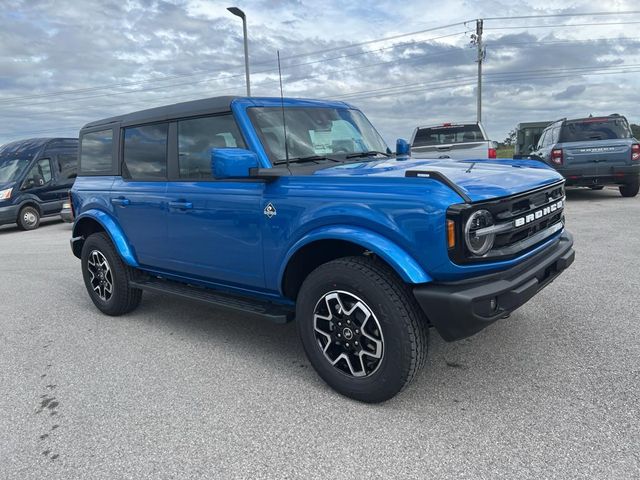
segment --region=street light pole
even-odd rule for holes
[[[247,96],[251,97],[250,86],[249,57],[248,56],[248,40],[247,29],[246,16],[244,12],[240,9],[236,7],[230,7],[226,9],[234,15],[239,17],[242,19],[243,25],[244,49],[245,67],[246,84]]]

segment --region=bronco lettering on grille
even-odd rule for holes
[[[541,209],[514,220],[514,227],[520,227],[527,224],[551,214],[555,212],[563,207],[563,200],[559,200],[561,201],[556,202]]]

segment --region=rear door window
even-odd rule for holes
[[[418,129],[412,146],[423,146],[480,141],[485,140],[478,125],[473,125],[456,125],[446,126],[446,125],[434,127]]]
[[[570,142],[591,141],[617,139],[626,139],[631,138],[631,131],[628,122],[623,118],[592,118],[566,122],[562,129],[560,137],[560,142]]]
[[[211,164],[211,151],[215,148],[245,148],[245,144],[243,139],[232,115],[224,115],[182,120],[178,121],[178,151],[179,177],[185,179],[212,179]]]
[[[168,123],[125,128],[124,133],[123,168],[123,177],[135,180],[158,180],[165,179],[167,175],[167,157]]]
[[[108,130],[86,133],[81,137],[81,154],[80,159],[81,173],[91,175],[107,175],[113,172],[113,129]]]

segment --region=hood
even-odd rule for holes
[[[479,201],[508,196],[541,187],[562,180],[562,176],[554,170],[541,162],[522,160],[465,160],[417,159],[407,158],[393,158],[339,165],[315,171],[314,175],[321,176],[359,176],[382,177],[404,177],[407,170],[429,170],[441,173],[454,183],[473,201]]]
[[[0,191],[13,187],[15,187],[15,183],[14,181],[8,182],[4,182],[0,181]]]

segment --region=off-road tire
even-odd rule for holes
[[[297,298],[296,313],[297,328],[306,354],[317,373],[334,389],[344,395],[363,402],[376,403],[390,399],[410,383],[425,361],[428,343],[428,326],[424,315],[410,290],[390,267],[378,260],[366,256],[341,258],[322,265],[312,272],[304,281]],[[379,323],[383,338],[382,356],[375,370],[365,376],[357,377],[344,372],[332,365],[325,353],[314,327],[314,316],[321,301],[334,292],[345,292],[362,300],[371,311]]]
[[[40,224],[40,214],[38,210],[32,206],[28,205],[21,208],[18,215],[17,222],[18,227],[23,230],[34,230],[38,228]]]
[[[129,283],[133,276],[135,271],[123,262],[106,233],[96,233],[89,236],[85,241],[82,249],[81,258],[82,272],[86,288],[92,301],[101,312],[111,316],[118,316],[133,311],[140,303],[142,296],[142,290],[130,287]],[[101,298],[100,294],[95,290],[92,281],[92,274],[89,268],[90,258],[89,257],[102,255],[108,264],[111,274],[112,291],[108,298]]]

